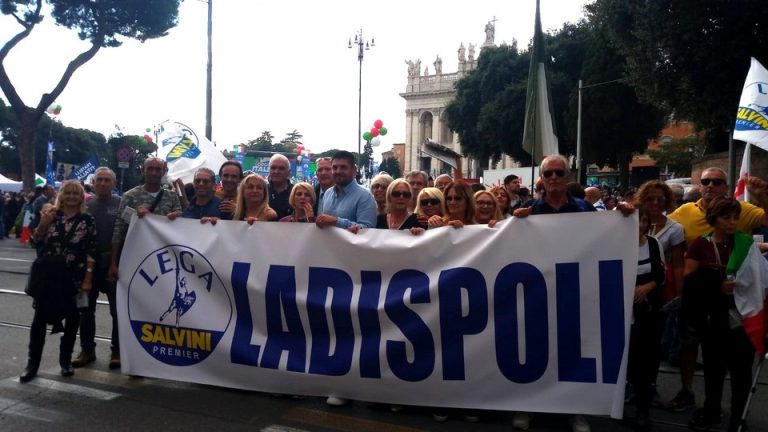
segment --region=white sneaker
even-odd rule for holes
[[[525,412],[515,412],[513,419],[513,428],[524,431],[529,429],[531,417],[529,413]]]
[[[343,406],[347,404],[348,400],[346,399],[333,396],[329,396],[326,401],[327,405],[332,406]]]
[[[570,421],[572,428],[572,432],[591,432],[591,429],[586,419],[583,415],[574,415]]]

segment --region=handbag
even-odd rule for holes
[[[65,256],[61,255],[44,255],[36,258],[31,265],[26,286],[24,292],[33,298],[38,299],[45,291],[50,277],[59,280],[66,277],[68,272]],[[67,244],[74,234],[75,228],[80,224],[80,215],[77,215],[69,231],[63,237],[62,244]],[[64,233],[64,225],[62,223],[57,225],[57,229],[60,233]]]

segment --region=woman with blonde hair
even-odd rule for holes
[[[475,192],[474,197],[473,196],[475,207],[475,221],[479,224],[487,224],[491,227],[495,226],[496,223],[503,218],[495,196],[489,191],[482,190]]]
[[[448,184],[444,190],[444,198],[446,205],[446,214],[443,219],[445,224],[453,226],[455,228],[460,228],[466,225],[475,224],[475,208],[472,190],[468,185],[462,182],[453,182]]]
[[[377,205],[377,215],[383,215],[387,213],[386,204],[387,206],[387,189],[394,179],[388,174],[377,174],[372,180],[370,189],[372,194],[373,195]]]
[[[52,333],[63,332],[60,345],[59,361],[62,376],[69,377],[74,374],[71,359],[79,323],[78,307],[88,307],[78,302],[85,298],[92,288],[92,276],[95,264],[96,248],[96,230],[94,218],[86,212],[84,188],[77,180],[70,180],[62,183],[55,206],[47,205],[41,210],[40,222],[32,236],[39,249],[39,257],[33,265],[28,290],[33,299],[34,316],[30,330],[29,357],[25,371],[20,377],[20,382],[25,383],[35,378],[40,365],[47,324],[53,324]]]
[[[409,211],[408,207],[412,199],[412,191],[411,187],[407,181],[403,179],[396,179],[391,182],[388,187],[386,193],[386,213],[377,217],[377,223],[376,228],[383,229],[405,230],[417,227],[423,227],[419,222],[416,214]]]
[[[293,209],[292,214],[284,217],[279,221],[284,222],[315,222],[314,206],[316,199],[316,195],[313,186],[306,182],[302,182],[295,185],[292,189],[289,196],[289,203]]]
[[[493,186],[489,191],[494,197],[497,203],[497,206],[501,214],[501,220],[511,216],[511,210],[510,208],[511,198],[508,191],[504,186],[499,185],[497,186]]]
[[[277,213],[269,205],[269,197],[267,181],[261,175],[255,174],[249,174],[240,182],[237,192],[236,205],[233,217],[233,220],[244,220],[251,224],[255,221],[269,221],[277,219]]]

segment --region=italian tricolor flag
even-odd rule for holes
[[[764,310],[766,306],[765,301],[765,294],[768,287],[768,262],[762,255],[750,235],[738,231],[735,235],[735,244],[727,264],[727,274],[735,274],[736,280],[734,291],[734,298],[736,306],[743,319],[744,328],[757,353],[762,357],[765,353],[765,345],[764,340],[766,333],[766,327]]]

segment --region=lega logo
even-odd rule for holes
[[[194,249],[180,245],[169,245],[154,251],[145,257],[130,280],[128,291],[128,312],[133,332],[138,341],[151,356],[164,363],[177,366],[187,366],[201,362],[213,351],[227,329],[232,317],[231,299],[222,281],[208,260]]]

